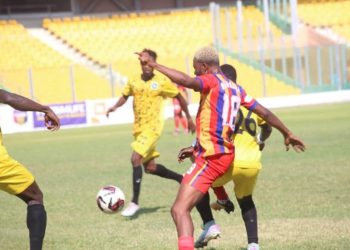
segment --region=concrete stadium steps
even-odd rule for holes
[[[339,36],[338,40],[339,39],[348,40],[345,42],[350,43],[350,2],[349,0],[327,1],[319,1],[321,0],[309,2],[303,1],[298,4],[298,14],[301,22],[309,26],[319,29],[324,29],[328,32],[323,32],[324,34],[331,34],[329,37],[334,37],[333,32]]]
[[[104,77],[99,73],[92,70],[78,55],[74,55],[68,51],[54,39],[44,32],[46,31],[37,30],[29,32],[21,25],[14,21],[0,23],[0,52],[2,56],[0,58],[0,82],[3,88],[37,100],[46,103],[69,102],[74,100],[79,101],[87,99],[106,98],[110,98],[113,92],[118,93],[119,89],[117,83],[112,91],[109,79],[110,75],[108,69],[103,69]],[[74,92],[72,89],[72,82],[74,82]]]

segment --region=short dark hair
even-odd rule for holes
[[[157,53],[154,51],[150,49],[144,48],[142,52],[145,52],[149,54],[149,56],[151,56],[156,62],[157,57]]]
[[[228,64],[224,64],[220,66],[220,68],[224,75],[228,78],[234,82],[236,82],[237,79],[237,75],[236,70],[232,65]]]

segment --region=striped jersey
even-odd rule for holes
[[[232,138],[235,128],[236,119],[237,113],[241,105],[248,109],[252,109],[256,106],[257,101],[248,95],[246,93],[244,89],[227,78],[221,73],[215,74],[208,74],[197,77],[201,83],[201,87],[200,91],[201,95],[199,107],[196,118],[196,127],[197,141],[195,149],[195,155],[202,155],[206,157],[219,154],[234,153],[234,146]]]

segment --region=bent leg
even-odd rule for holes
[[[145,163],[144,164],[145,172],[154,175],[156,175],[163,178],[170,179],[177,181],[179,183],[181,183],[183,176],[165,167],[164,165],[160,164],[156,164],[154,159],[151,159],[151,160]]]
[[[171,209],[171,214],[176,225],[178,235],[178,239],[179,249],[194,249],[194,244],[193,235],[194,229],[193,224],[190,213],[193,207],[197,204],[199,200],[203,198],[204,194],[196,189],[187,184],[181,184],[178,194],[174,203]]]

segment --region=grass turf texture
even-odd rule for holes
[[[119,214],[110,215],[104,214],[97,208],[95,198],[97,192],[102,185],[113,184],[119,186],[125,192],[128,202],[131,197],[131,170],[130,159],[131,125],[114,126],[63,130],[55,133],[43,132],[4,135],[4,142],[11,155],[30,169],[43,191],[48,218],[44,249],[177,249],[176,230],[170,215],[170,208],[176,195],[178,186],[175,182],[154,176],[144,174],[140,200],[141,210],[136,218],[129,220],[125,219]],[[342,104],[280,109],[275,111],[295,134],[304,140],[307,146],[306,153],[285,152],[281,135],[275,130],[267,143],[263,157],[263,169],[260,175],[254,196],[258,211],[260,244],[263,249],[347,249],[350,245],[350,145],[350,126],[349,103]],[[28,233],[25,222],[26,218],[26,207],[22,200],[0,191],[0,249],[9,250],[28,249]],[[222,231],[222,237],[211,242],[207,249],[243,249],[246,245],[246,236],[244,226],[237,203],[234,215],[221,212],[213,212]],[[178,164],[176,159],[179,148],[192,144],[193,135],[172,136],[173,120],[168,120],[158,146],[161,156],[158,161],[169,168],[182,173],[187,170],[189,162]],[[195,227],[195,238],[200,234],[200,219],[195,209],[192,213]],[[227,189],[231,192],[232,185],[228,184]]]

